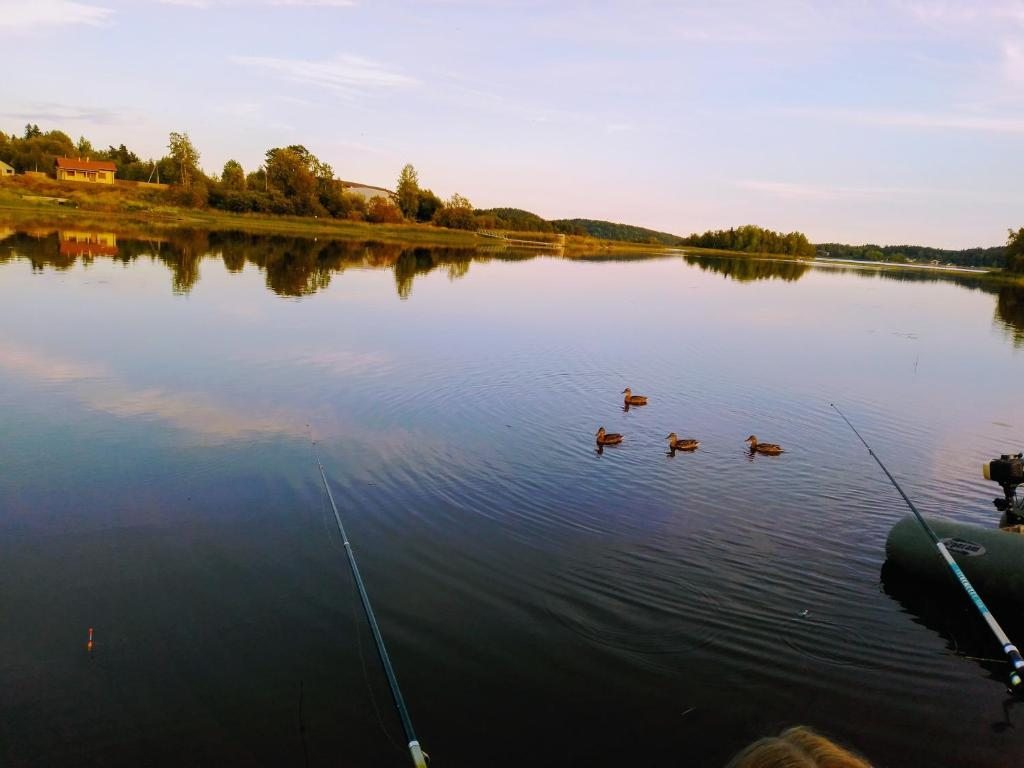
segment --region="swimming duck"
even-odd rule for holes
[[[625,395],[624,400],[625,405],[630,405],[641,406],[647,404],[647,396],[632,395],[631,390],[628,386],[621,394]]]
[[[604,427],[600,427],[596,434],[596,441],[599,446],[608,445],[615,445],[621,443],[623,439],[623,435],[618,433],[607,433]]]
[[[691,451],[695,450],[699,447],[700,441],[692,438],[678,438],[676,433],[672,432],[664,438],[668,440],[670,452],[678,450],[685,451]]]
[[[759,443],[755,435],[751,435],[744,441],[750,444],[750,451],[770,455],[777,455],[784,452],[780,445],[768,443]]]

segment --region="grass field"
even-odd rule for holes
[[[466,230],[453,230],[420,223],[382,224],[323,218],[232,213],[210,209],[187,208],[175,204],[172,191],[163,189],[75,184],[48,179],[18,176],[0,181],[0,219],[9,225],[32,227],[74,226],[115,231],[127,237],[134,233],[186,228],[317,237],[333,237],[345,239],[458,247],[469,247],[500,242]],[[659,251],[664,247],[570,236],[564,246],[569,250],[602,250]],[[519,239],[553,241],[553,235],[540,236],[536,233],[505,232],[506,236]]]

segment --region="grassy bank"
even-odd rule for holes
[[[283,235],[302,237],[323,237],[415,245],[466,247],[501,244],[499,240],[482,237],[471,231],[449,229],[421,223],[382,224],[326,218],[233,213],[211,209],[196,209],[176,205],[172,190],[118,185],[109,186],[62,183],[49,179],[17,176],[0,181],[0,221],[9,226],[28,228],[78,228],[113,231],[124,237],[152,235],[166,230],[191,228],[213,231],[239,231],[252,234]],[[564,243],[568,252],[607,251],[649,253],[664,250],[662,246],[635,244],[569,235]],[[554,248],[556,236],[527,232],[505,232],[509,238],[550,243]]]

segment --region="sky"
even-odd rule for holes
[[[0,0],[0,130],[21,133],[26,121],[87,137],[97,146],[124,143],[143,157],[164,155],[169,131],[187,131],[200,151],[203,169],[216,174],[230,157],[252,171],[268,148],[302,143],[345,179],[392,188],[403,164],[414,163],[422,184],[445,198],[458,191],[478,207],[515,206],[552,218],[606,218],[681,234],[750,223],[782,231],[803,230],[813,242],[919,244],[954,248],[1002,244],[1008,228],[1024,224],[1024,1],[834,0],[615,1],[447,0]]]

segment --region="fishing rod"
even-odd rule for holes
[[[1024,695],[1024,687],[1020,671],[1024,666],[1024,661],[1018,649],[1010,640],[945,546],[892,475],[851,422],[835,404],[830,404],[856,435],[899,493],[954,575],[965,591],[999,643],[1013,668],[1009,678],[1009,690],[1018,695]]]
[[[341,535],[353,576],[367,620],[371,629],[380,661],[384,670],[392,696],[408,742],[409,753],[416,768],[426,768],[425,756],[415,735],[411,719],[406,706],[378,624],[374,613],[350,543],[328,482],[327,477],[316,447],[316,442],[312,441],[317,464]]]

